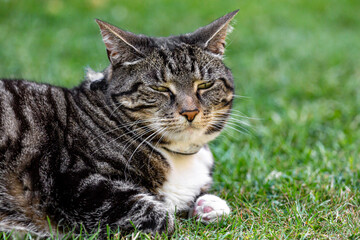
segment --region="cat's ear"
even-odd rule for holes
[[[205,26],[198,29],[194,32],[189,34],[188,37],[190,43],[198,45],[202,47],[206,50],[220,56],[224,54],[225,46],[225,39],[227,34],[231,29],[230,22],[238,12],[240,10],[236,10],[220,18]]]
[[[140,50],[138,46],[140,46],[142,41],[143,41],[142,37],[132,33],[120,29],[110,24],[105,22],[98,19],[95,19],[100,28],[103,40],[106,46],[108,57],[112,65],[123,64],[134,62],[141,59],[145,55]]]

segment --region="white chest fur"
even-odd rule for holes
[[[193,155],[187,155],[171,154],[165,151],[162,152],[169,162],[171,166],[171,170],[167,176],[167,180],[159,191],[159,193],[165,196],[165,200],[170,212],[176,211],[185,210],[189,208],[188,204],[195,200],[194,198],[200,193],[202,187],[211,183],[212,180],[210,174],[211,169],[213,162],[213,158],[212,154],[208,148],[202,147],[199,152]]]

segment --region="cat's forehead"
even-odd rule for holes
[[[191,76],[191,78],[196,79],[203,79],[211,73],[212,69],[215,68],[218,70],[223,67],[222,61],[214,57],[207,53],[199,47],[183,43],[169,43],[167,44],[159,45],[154,48],[151,54],[147,57],[146,62],[155,71],[160,72],[163,78],[170,79],[177,79],[182,76],[187,77]]]
[[[169,41],[160,42],[154,47],[152,53],[153,51],[154,56],[160,58],[170,58],[174,60],[179,61],[179,63],[184,62],[184,59],[189,58],[191,58],[186,60],[199,60],[202,56],[203,58],[203,50],[197,46],[184,43],[175,41]]]

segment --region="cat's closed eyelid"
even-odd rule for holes
[[[164,86],[159,86],[153,85],[149,87],[156,91],[161,92],[168,92],[171,90],[169,88]]]
[[[167,92],[173,95],[174,95],[176,94],[176,90],[174,86],[170,84],[170,85],[163,86],[159,85],[154,85],[148,86],[151,88],[156,91],[161,92]]]
[[[200,82],[200,83],[196,85],[196,91],[201,90],[203,90],[211,88],[215,83],[215,81],[207,81],[203,82]]]

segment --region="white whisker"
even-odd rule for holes
[[[94,154],[100,150],[103,149],[112,143],[116,141],[122,137],[128,134],[128,132],[126,132],[108,142],[100,147],[91,153]],[[153,124],[149,124],[149,125],[141,127],[137,129],[133,130],[129,130],[127,131],[135,133],[135,131],[140,130],[141,130],[152,125]],[[140,136],[140,137],[146,134],[146,133],[151,131],[152,130],[147,130],[149,131],[145,131],[147,132],[141,135]]]
[[[239,99],[250,99],[251,97],[244,96],[240,95],[233,94],[233,97]]]
[[[136,148],[130,157],[128,161],[129,162],[130,162],[133,156],[137,150],[138,149],[139,149],[142,144],[146,142],[147,142],[147,141],[151,136],[152,138],[148,141],[151,141],[156,135],[156,134],[160,133],[166,129],[164,128],[160,129],[159,129],[150,135],[141,142]]]

